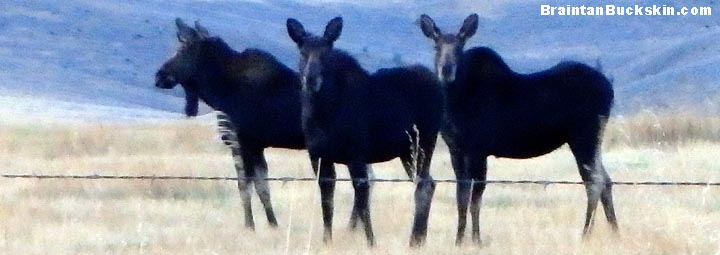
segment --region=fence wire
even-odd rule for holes
[[[175,180],[202,181],[222,181],[255,180],[257,178],[217,176],[182,176],[160,175],[102,175],[98,174],[84,175],[57,175],[35,174],[2,174],[0,177],[11,179],[67,179],[90,180]],[[582,181],[548,180],[490,180],[480,181],[466,180],[444,179],[435,179],[435,183],[458,183],[469,182],[474,183],[497,184],[512,185],[516,184],[549,186],[550,185],[582,185],[586,183]],[[696,182],[654,181],[613,181],[612,185],[639,186],[720,186],[720,182]],[[349,182],[354,179],[348,178],[335,178],[297,177],[268,177],[263,179],[267,181],[288,183],[286,182],[311,182],[326,181]],[[371,179],[360,179],[360,181],[376,182],[381,183],[412,183],[416,181],[411,179],[403,178],[373,178]]]

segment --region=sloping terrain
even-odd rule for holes
[[[422,35],[415,21],[420,13],[428,13],[445,30],[456,30],[468,13],[477,12],[481,17],[480,30],[467,46],[488,46],[494,48],[519,72],[532,72],[547,68],[563,60],[573,59],[596,66],[599,58],[604,72],[614,79],[616,90],[616,113],[627,114],[639,111],[694,110],[706,114],[720,113],[720,19],[709,17],[566,17],[538,15],[541,2],[515,1],[475,1],[465,0],[443,1],[367,1],[325,0],[301,1],[286,0],[184,1],[157,0],[153,1],[27,1],[9,0],[0,2],[0,101],[3,105],[0,118],[7,120],[36,116],[51,118],[122,120],[156,118],[181,118],[183,99],[181,91],[164,91],[154,88],[154,72],[177,48],[173,18],[180,17],[188,21],[199,19],[213,34],[221,37],[238,50],[253,46],[269,51],[290,66],[296,66],[296,48],[286,35],[285,21],[289,16],[299,19],[312,31],[320,33],[330,18],[341,14],[345,21],[344,31],[336,47],[347,49],[370,69],[412,63],[433,64],[432,43]],[[710,6],[720,11],[717,1],[685,1],[675,6]],[[653,4],[653,1],[615,1],[616,5]],[[604,1],[588,1],[582,3],[604,5]],[[566,4],[550,0],[549,4]]]

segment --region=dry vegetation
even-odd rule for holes
[[[598,218],[595,232],[586,243],[579,240],[585,205],[584,189],[579,186],[489,186],[481,213],[483,246],[454,247],[456,220],[454,185],[439,184],[432,207],[429,238],[425,248],[413,250],[407,248],[412,212],[412,184],[376,184],[373,190],[372,207],[378,247],[368,250],[362,233],[349,232],[347,225],[353,191],[348,183],[339,183],[336,198],[335,239],[332,245],[322,245],[319,193],[313,183],[272,183],[273,201],[280,223],[278,230],[268,228],[258,201],[254,201],[257,232],[244,229],[239,198],[233,182],[86,180],[41,180],[0,178],[0,254],[355,254],[716,254],[720,253],[720,187],[639,187],[617,186],[614,192],[622,232],[620,236],[611,235],[604,218]],[[231,159],[218,140],[212,124],[195,120],[171,124],[122,125],[110,124],[57,124],[40,127],[24,124],[0,124],[0,167],[2,173],[176,175],[234,176]],[[645,116],[611,120],[606,137],[605,164],[614,180],[720,181],[720,118],[660,117]],[[491,159],[489,175],[491,179],[532,179],[579,180],[570,152],[564,148],[547,156],[530,160]],[[305,152],[270,149],[268,156],[272,176],[311,176]],[[452,178],[448,155],[442,146],[436,154],[433,173],[436,178]],[[375,166],[377,177],[404,177],[398,161]],[[341,167],[338,175],[346,178],[347,172]]]
[[[608,133],[605,142],[607,147],[668,146],[686,145],[698,142],[715,142],[720,141],[720,117],[703,117],[678,113],[673,114],[661,115],[650,113],[643,113],[627,118],[617,118],[613,119],[608,128]]]

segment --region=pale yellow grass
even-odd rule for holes
[[[369,250],[362,234],[350,231],[347,225],[353,192],[349,183],[339,183],[336,195],[335,235],[333,244],[323,245],[318,188],[314,183],[271,183],[273,202],[280,225],[278,229],[269,229],[257,197],[253,198],[257,230],[252,232],[244,228],[242,210],[235,183],[230,181],[198,181],[52,180],[0,179],[0,253],[13,254],[720,254],[720,187],[638,187],[616,186],[614,191],[621,230],[619,237],[611,234],[604,217],[598,217],[594,234],[584,243],[580,238],[585,206],[584,188],[577,186],[557,186],[489,185],[481,212],[483,246],[454,246],[456,214],[454,184],[439,184],[433,204],[427,246],[410,250],[407,245],[411,224],[413,184],[378,183],[373,187],[372,214],[378,246]],[[168,125],[106,125],[60,124],[39,128],[28,125],[3,125],[0,129],[0,168],[3,173],[163,175],[235,176],[231,158],[219,141],[211,124],[197,121],[187,121]],[[604,155],[606,166],[614,180],[720,181],[720,143],[696,141],[673,145],[609,146]],[[549,155],[531,160],[490,159],[489,179],[579,180],[571,154],[564,148]],[[312,176],[305,152],[271,149],[267,153],[271,176]],[[440,145],[433,163],[433,175],[437,178],[453,178],[446,149]],[[377,177],[405,177],[398,160],[374,166]],[[338,167],[339,176],[348,177],[345,167]]]

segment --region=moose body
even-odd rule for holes
[[[499,157],[523,159],[540,156],[553,151],[569,141],[579,130],[575,130],[579,126],[586,126],[588,122],[598,123],[609,116],[613,98],[613,91],[611,85],[601,73],[583,64],[572,62],[564,62],[546,71],[530,74],[518,74],[508,68],[497,53],[488,48],[480,47],[466,51],[458,67],[457,76],[454,84],[448,85],[447,92],[448,100],[449,136],[459,136],[453,141],[461,150],[481,152],[488,155]],[[475,70],[494,70],[489,73]],[[600,131],[597,127],[593,127],[594,132]]]
[[[394,68],[380,69],[375,74],[362,73],[362,78],[358,78],[355,88],[347,87],[343,88],[329,87],[302,99],[307,100],[303,123],[304,130],[314,138],[308,140],[308,151],[314,155],[323,155],[321,159],[349,165],[361,153],[368,163],[385,162],[409,153],[414,140],[409,137],[415,135],[413,125],[423,125],[423,132],[427,126],[431,131],[440,127],[438,120],[442,113],[438,108],[431,108],[441,102],[439,87],[431,86],[436,82],[433,73],[424,67],[415,66],[407,68]],[[351,59],[349,55],[340,50],[329,54],[338,54],[330,58],[336,58],[327,61],[337,64],[340,58]],[[341,64],[333,66],[343,68]],[[355,63],[355,69],[360,66]]]
[[[368,171],[368,164],[387,161],[400,156],[409,175],[413,176],[411,163],[416,157],[415,176],[418,180],[415,195],[416,209],[411,241],[411,245],[421,245],[426,235],[427,220],[435,185],[429,172],[429,166],[442,120],[442,96],[439,84],[430,70],[419,66],[400,68],[382,69],[373,74],[368,74],[352,56],[340,50],[333,49],[333,43],[339,37],[342,26],[342,19],[338,17],[329,22],[322,38],[308,33],[297,20],[287,19],[288,34],[297,44],[302,56],[300,60],[300,75],[302,86],[302,124],[310,157],[321,159],[319,171],[324,225],[324,241],[331,241],[332,233],[333,201],[335,171],[324,166],[334,163],[347,164],[355,191],[353,213],[362,222],[369,245],[374,245],[374,236],[370,219]]]
[[[181,83],[186,92],[188,105],[201,99],[214,109],[223,113],[217,116],[223,140],[230,146],[239,180],[238,184],[245,212],[245,223],[247,227],[254,228],[254,223],[250,200],[251,184],[255,185],[256,190],[264,207],[270,225],[276,227],[277,223],[271,203],[269,187],[266,179],[268,171],[263,149],[270,147],[294,149],[305,149],[305,142],[301,126],[300,83],[296,72],[281,63],[270,54],[256,49],[248,49],[242,52],[237,52],[232,49],[220,38],[210,37],[206,29],[196,23],[195,30],[177,18],[178,36],[181,46],[176,55],[165,63],[158,71],[156,77],[156,87],[169,89]]]
[[[616,231],[617,225],[612,198],[612,182],[602,164],[600,153],[603,131],[611,110],[614,95],[612,85],[602,73],[584,64],[573,62],[563,62],[548,70],[530,74],[520,74],[513,71],[494,50],[483,47],[474,48],[463,52],[464,43],[477,30],[478,18],[474,13],[466,19],[458,34],[443,34],[435,25],[431,18],[425,15],[421,16],[421,27],[425,35],[435,41],[437,50],[435,63],[436,72],[444,87],[446,104],[445,124],[441,132],[450,149],[452,163],[457,179],[458,227],[456,243],[462,244],[465,232],[468,203],[473,221],[472,230],[473,241],[480,244],[479,223],[479,212],[482,195],[485,189],[488,156],[522,159],[540,156],[553,151],[564,144],[568,144],[575,158],[580,175],[585,184],[588,200],[583,235],[589,233],[597,202],[602,201],[606,217]]]

